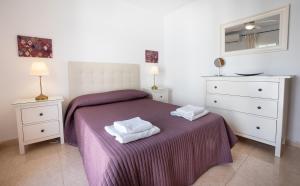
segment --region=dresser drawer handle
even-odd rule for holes
[[[219,87],[215,86],[214,85],[214,89],[217,89]]]
[[[255,126],[257,127],[255,128],[259,130],[261,128],[259,126]]]
[[[257,107],[258,111],[259,110],[263,108],[260,106]]]
[[[217,103],[217,100],[214,100],[214,103]]]
[[[259,87],[258,91],[261,92],[264,90],[260,88]]]
[[[41,131],[42,133],[46,131],[44,130],[43,128]]]
[[[40,113],[39,116],[43,116],[43,113]]]

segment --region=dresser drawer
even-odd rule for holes
[[[254,116],[236,112],[224,111],[218,110],[216,112],[223,116],[234,132],[238,135],[245,136],[245,135],[265,140],[272,142],[275,142],[276,136],[277,121],[272,119],[268,119]]]
[[[47,121],[52,120],[58,120],[58,109],[57,105],[51,105],[49,106],[43,106],[35,107],[25,108],[21,110],[22,116],[22,120],[23,124],[27,124],[31,123]]]
[[[251,97],[264,98],[274,99],[278,99],[278,83],[272,82],[250,82],[246,81],[242,82],[236,81],[207,81],[207,92],[214,94],[221,94],[234,95]]]
[[[55,135],[59,135],[60,132],[59,127],[59,122],[57,121],[52,121],[54,122],[49,122],[41,124],[31,125],[23,126],[23,131],[24,139],[25,143],[27,141],[33,140],[50,136]]]
[[[255,98],[244,97],[234,96],[222,95],[218,95],[208,94],[207,97],[207,106],[225,109],[230,110],[247,113],[252,114],[269,117],[273,118],[277,118],[277,108],[278,104],[277,101],[271,100],[267,100]]]
[[[167,95],[165,94],[153,94],[153,98],[154,100],[167,103],[168,102],[167,99]]]

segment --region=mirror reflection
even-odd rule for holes
[[[274,47],[279,46],[280,17],[280,13],[276,15],[252,21],[226,28],[225,31],[225,51],[228,52],[247,49],[260,48]]]

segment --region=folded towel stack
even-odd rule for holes
[[[116,129],[122,133],[134,133],[143,132],[143,131],[151,129],[153,126],[150,122],[143,120],[139,117],[136,117],[131,119],[122,121],[115,121],[113,125]]]
[[[113,125],[107,126],[105,126],[105,130],[111,135],[115,137],[118,142],[123,143],[127,143],[140,139],[152,136],[160,132],[160,129],[149,122],[141,119],[140,117],[136,117],[131,119],[122,121],[115,121]]]
[[[188,120],[192,121],[204,116],[208,114],[209,113],[204,107],[200,107],[191,105],[187,105],[182,107],[176,109],[176,110],[171,112],[170,114],[174,116],[177,116],[182,117]]]

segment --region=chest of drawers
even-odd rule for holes
[[[237,76],[227,77],[212,77],[205,77],[206,83],[206,105],[211,111],[222,115],[234,131],[236,135],[242,136],[254,140],[271,145],[275,147],[275,156],[280,157],[281,155],[281,146],[285,143],[288,108],[288,96],[290,76],[263,76],[241,77]]]
[[[27,99],[19,100],[14,103],[16,109],[17,123],[18,132],[19,148],[21,154],[25,154],[25,146],[34,143],[55,138],[60,138],[61,143],[64,143],[63,123],[62,116],[62,101],[63,101],[62,97],[51,97],[46,101],[35,101],[35,99]]]

